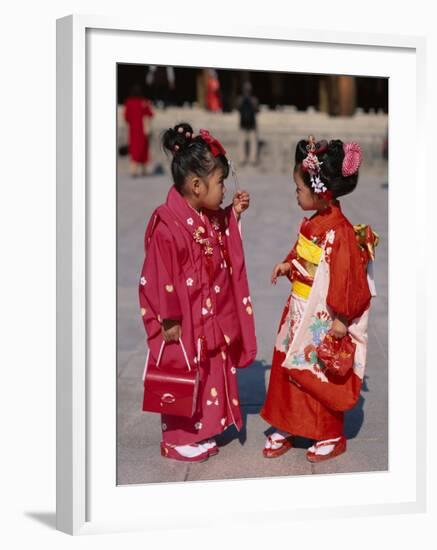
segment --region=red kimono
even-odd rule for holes
[[[215,436],[233,424],[239,430],[243,426],[239,400],[236,368],[248,366],[256,358],[256,344],[253,315],[239,226],[232,208],[210,212],[199,213],[172,187],[168,195],[166,203],[155,210],[147,227],[145,238],[146,257],[143,266],[139,288],[141,312],[146,330],[151,359],[156,361],[162,342],[162,320],[167,319],[180,320],[182,339],[190,364],[200,372],[200,386],[196,412],[192,418],[162,415],[163,442],[174,445],[190,444]],[[163,357],[184,369],[187,368],[178,342],[165,345]]]
[[[131,160],[138,163],[145,164],[149,161],[149,142],[147,134],[144,131],[143,121],[144,117],[153,117],[153,112],[149,101],[141,97],[134,97],[126,98],[124,106],[124,117],[129,126],[128,141],[129,153]]]
[[[286,340],[287,347],[279,346],[278,339],[274,349],[270,381],[264,405],[260,413],[265,420],[277,428],[291,434],[317,440],[335,438],[343,434],[344,410],[358,398],[362,379],[353,373],[342,387],[325,385],[308,371],[294,371],[300,375],[301,384],[297,383],[290,374],[294,372],[283,366],[287,354],[285,350],[289,348],[302,318],[298,307],[293,308],[293,315],[289,315],[294,303],[300,299],[292,292],[289,297],[282,315],[278,331],[283,345]],[[318,245],[324,242],[329,232],[335,233],[335,239],[329,249],[329,286],[326,298],[326,304],[334,314],[344,316],[349,323],[358,318],[368,309],[371,298],[366,271],[366,259],[358,244],[354,229],[342,212],[338,202],[323,213],[316,213],[312,218],[303,220],[300,230],[300,238],[284,261],[292,263],[290,279],[295,289],[311,287],[316,267],[300,257],[298,244],[303,239],[311,250],[311,243]],[[315,388],[319,392],[326,392],[327,399],[317,399],[311,389]],[[335,403],[335,395],[341,395],[342,405]],[[322,317],[320,327],[326,321]],[[289,319],[289,326],[284,322]],[[317,253],[317,247],[312,251]]]

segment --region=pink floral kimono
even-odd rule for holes
[[[172,186],[165,204],[158,207],[152,215],[145,234],[145,257],[139,288],[141,312],[146,332],[151,361],[156,362],[162,343],[162,321],[166,319],[179,320],[182,328],[182,339],[190,364],[200,370],[200,386],[196,412],[192,418],[162,415],[163,442],[173,445],[191,444],[217,435],[233,424],[239,431],[243,425],[239,401],[236,369],[247,366],[256,358],[256,344],[252,305],[250,296],[239,225],[231,205],[224,210],[197,212]],[[186,364],[180,344],[173,341],[164,347],[163,362],[170,361],[186,370]]]

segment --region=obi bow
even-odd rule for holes
[[[368,261],[375,261],[375,249],[379,242],[379,235],[371,229],[370,225],[362,224],[354,225],[355,235],[359,246],[366,255]]]

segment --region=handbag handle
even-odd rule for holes
[[[186,351],[181,338],[179,338],[179,343],[181,346],[188,370],[191,371],[191,369],[187,355]],[[156,366],[159,367],[159,365],[164,349],[166,342],[164,341],[163,340],[158,357]]]
[[[191,371],[191,367],[189,363],[188,357],[183,343],[181,338],[179,338],[179,343],[182,349],[183,354],[185,359],[188,370],[189,371]],[[166,344],[165,340],[164,340],[161,345],[156,365],[157,368],[159,368],[159,364],[161,360],[164,349],[164,348]],[[144,368],[142,380],[144,381],[145,379],[148,364],[150,355],[150,349],[149,347]]]

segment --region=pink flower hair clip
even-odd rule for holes
[[[342,165],[342,175],[346,177],[354,174],[357,172],[362,161],[362,151],[360,145],[357,143],[352,142],[350,143],[344,143],[343,146],[344,153],[344,157]]]

